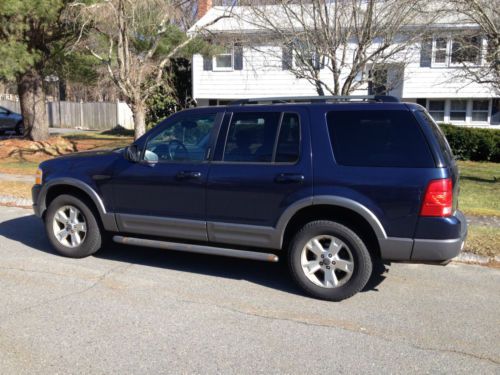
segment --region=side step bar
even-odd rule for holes
[[[155,248],[186,252],[192,252],[202,254],[216,255],[230,257],[271,262],[278,262],[279,258],[274,254],[264,253],[249,251],[239,250],[217,247],[170,242],[137,238],[132,237],[114,236],[113,239],[114,242],[127,245],[140,246]]]

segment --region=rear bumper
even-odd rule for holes
[[[467,222],[465,216],[460,211],[456,211],[455,217],[459,226],[459,237],[451,239],[422,239],[418,238],[414,239],[413,248],[411,258],[412,261],[428,261],[437,262],[451,259],[457,256],[463,248],[465,240],[467,236]]]

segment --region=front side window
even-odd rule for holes
[[[144,154],[144,160],[153,162],[160,161],[197,161],[201,162],[205,159],[210,139],[211,132],[215,123],[216,114],[210,114],[190,115],[173,123],[168,125],[165,129],[148,140]]]
[[[277,112],[261,112],[257,113],[251,112],[242,112],[233,114],[228,131],[224,153],[224,161],[241,162],[271,162],[273,156],[274,146],[280,120],[281,113]]]
[[[5,115],[8,113],[8,110],[2,107],[0,107],[0,114]]]
[[[445,105],[445,101],[443,100],[429,100],[429,112],[432,117],[435,121],[444,121]]]
[[[488,120],[489,106],[489,101],[487,100],[473,100],[472,103],[472,121],[485,122],[489,121]]]
[[[450,121],[466,121],[467,102],[466,100],[451,100],[450,107]]]
[[[327,121],[330,139],[335,159],[338,164],[348,166],[381,167],[405,167],[409,168],[424,167],[434,167],[435,163],[423,134],[416,120],[410,111],[383,111],[379,110],[345,111],[331,111],[327,115]]]

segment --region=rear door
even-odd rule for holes
[[[273,247],[274,228],[285,209],[298,200],[312,196],[311,154],[308,113],[304,107],[284,106],[271,106],[264,109],[247,108],[243,107],[226,113],[219,135],[216,151],[209,173],[207,188],[207,226],[210,240],[214,242],[238,244],[250,246]]]

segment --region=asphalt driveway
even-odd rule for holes
[[[408,264],[379,265],[368,287],[356,296],[340,303],[330,303],[307,298],[293,285],[283,265],[113,245],[107,247],[94,257],[78,260],[63,258],[53,254],[44,235],[41,223],[26,209],[0,207],[0,374],[38,373],[204,373],[444,373],[500,373],[500,270],[453,263],[445,267],[439,266]]]

